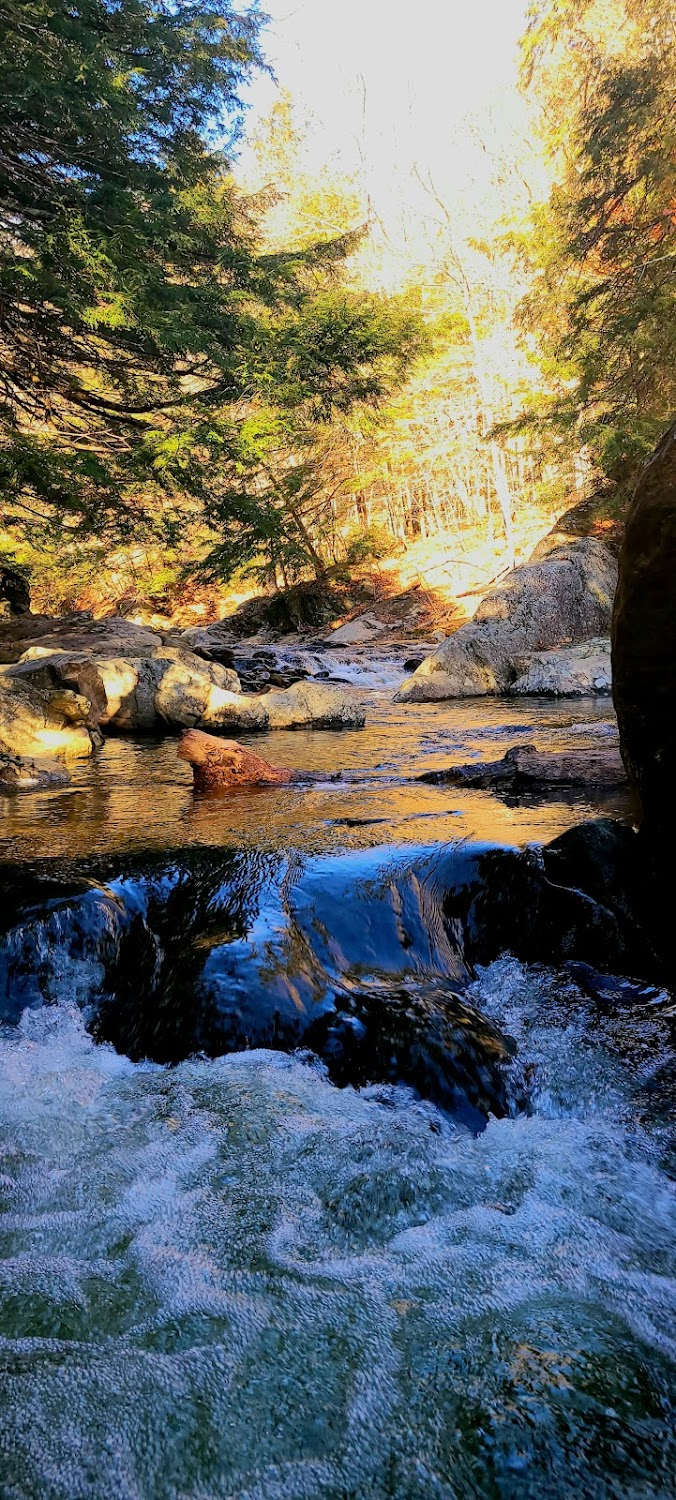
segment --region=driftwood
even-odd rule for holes
[[[297,774],[286,768],[273,766],[260,756],[234,741],[220,738],[195,729],[189,729],[181,736],[177,752],[179,757],[188,761],[192,765],[195,790],[205,790],[250,785],[286,784],[298,779]]]
[[[192,764],[195,789],[199,791],[220,790],[242,786],[255,786],[314,783],[341,780],[342,772],[331,773],[308,771],[275,766],[259,755],[235,741],[211,735],[196,729],[185,730],[179,741],[177,755]]]
[[[582,748],[570,751],[552,753],[538,750],[533,744],[510,748],[502,759],[490,762],[477,762],[459,765],[425,773],[419,777],[420,781],[436,784],[451,783],[470,787],[513,791],[568,786],[572,787],[585,786],[619,787],[627,782],[626,772],[619,752],[616,748],[599,750]]]

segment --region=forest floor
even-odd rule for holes
[[[336,628],[367,612],[388,629],[421,639],[433,639],[436,632],[448,633],[473,615],[484,593],[514,565],[527,561],[540,540],[556,525],[552,512],[531,508],[521,513],[514,523],[513,553],[503,536],[484,525],[454,527],[424,538],[399,544],[390,556],[351,566],[343,563],[329,569],[327,579],[335,593],[335,608],[326,621],[326,628]],[[253,579],[241,576],[225,587],[186,582],[163,597],[146,588],[145,580],[159,561],[129,552],[111,558],[92,583],[65,607],[52,598],[50,584],[36,576],[32,590],[32,608],[39,613],[59,615],[71,608],[90,611],[95,618],[118,614],[155,630],[210,624],[255,607],[254,601],[266,597]]]

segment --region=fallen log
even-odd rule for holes
[[[540,751],[533,745],[511,747],[498,761],[468,763],[424,773],[416,779],[433,784],[452,784],[483,789],[497,788],[514,792],[568,786],[620,787],[626,784],[627,776],[618,748],[599,750],[582,748],[571,751],[553,752]]]

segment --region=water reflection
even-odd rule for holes
[[[195,844],[272,849],[294,847],[312,852],[386,842],[442,841],[457,837],[520,844],[551,839],[571,825],[602,813],[629,819],[628,798],[621,792],[559,792],[549,797],[498,798],[486,792],[416,783],[415,775],[461,761],[501,756],[509,745],[529,740],[545,750],[606,743],[615,732],[608,700],[526,701],[473,700],[411,707],[392,705],[383,694],[367,695],[368,724],[362,731],[279,731],[248,738],[258,751],[281,765],[345,774],[345,781],[295,788],[237,790],[224,797],[194,797],[189,766],[176,758],[176,739],[110,739],[90,763],[76,768],[71,788],[0,801],[0,826],[5,857],[11,858],[81,858],[90,853]]]

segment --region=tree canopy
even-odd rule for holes
[[[609,478],[626,483],[669,420],[676,405],[676,31],[671,0],[537,0],[523,44],[524,83],[542,100],[544,138],[556,166],[550,200],[535,214],[528,247],[533,282],[525,305],[528,324],[539,344],[551,394],[548,414],[575,433],[577,442],[587,442]]]
[[[151,512],[170,528],[182,504],[198,506],[219,531],[212,564],[227,569],[284,533],[297,485],[298,464],[279,463],[279,449],[308,451],[312,429],[358,402],[376,402],[415,352],[417,333],[412,321],[377,299],[348,293],[340,284],[340,263],[350,247],[350,235],[321,241],[301,252],[264,252],[257,227],[256,205],[244,202],[232,183],[226,153],[239,129],[239,85],[259,62],[259,15],[238,12],[229,0],[1,0],[0,53],[5,98],[0,128],[0,475],[10,524],[133,535]],[[293,546],[304,548],[302,530],[292,524]]]

